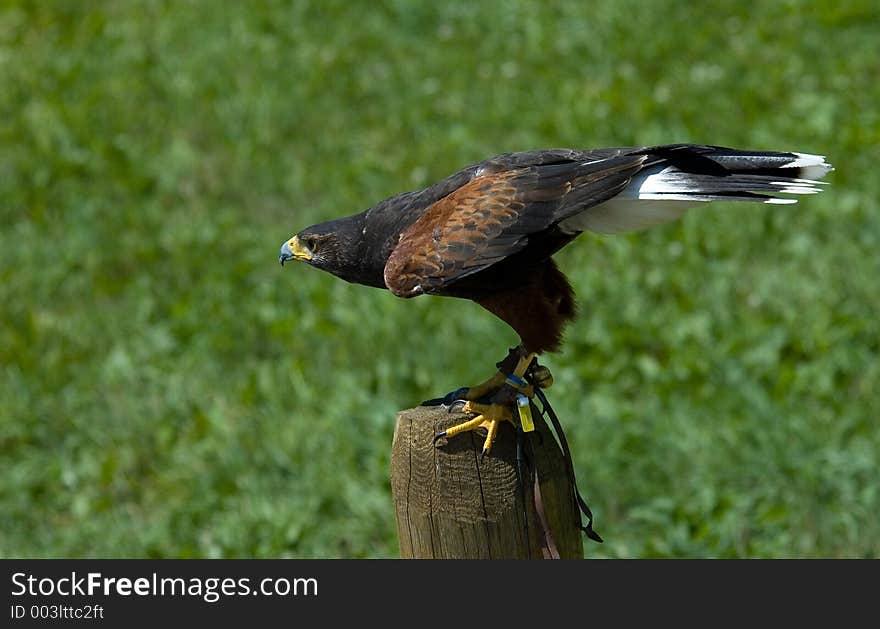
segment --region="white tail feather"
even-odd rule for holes
[[[793,153],[798,156],[795,160],[783,166],[783,168],[800,168],[799,174],[804,178],[810,180],[820,179],[834,169],[831,165],[825,162],[825,156],[801,153]]]
[[[674,166],[659,165],[637,174],[618,195],[609,200],[562,221],[559,226],[564,232],[573,233],[587,230],[607,234],[640,230],[678,218],[693,206],[712,201],[744,201],[771,204],[794,204],[796,199],[775,196],[780,194],[795,195],[808,195],[820,192],[825,182],[816,181],[834,169],[822,156],[793,152],[796,157],[783,165],[773,164],[773,168],[785,170],[791,168],[797,177],[772,176],[751,173],[747,170],[734,171],[727,177],[685,172]]]

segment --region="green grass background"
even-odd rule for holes
[[[516,338],[505,326],[470,302],[429,297],[406,301],[297,265],[277,266],[277,248],[286,237],[311,223],[357,212],[398,191],[422,187],[472,162],[506,151],[559,146],[583,148],[687,141],[826,154],[836,167],[828,191],[794,206],[716,204],[649,232],[609,237],[585,235],[557,256],[580,297],[581,316],[569,330],[564,351],[545,359],[557,378],[551,397],[568,430],[580,479],[606,544],[585,543],[587,557],[876,557],[880,552],[880,317],[880,177],[880,10],[873,0],[837,2],[373,2],[45,1],[0,4],[0,555],[23,557],[383,557],[398,553],[388,477],[394,412],[486,376]]]

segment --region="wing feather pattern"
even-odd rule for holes
[[[542,162],[505,168],[503,162],[489,162],[476,171],[472,180],[434,203],[411,225],[403,231],[384,268],[384,281],[396,296],[411,297],[424,293],[436,293],[455,281],[484,269],[527,247],[530,235],[540,233],[571,214],[611,198],[622,190],[647,158],[643,155],[616,155],[587,161]]]

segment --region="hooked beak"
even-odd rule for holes
[[[304,245],[294,236],[282,245],[279,255],[279,263],[283,266],[285,262],[294,259],[306,261],[310,261],[312,259],[312,255]]]

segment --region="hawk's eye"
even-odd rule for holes
[[[312,236],[307,238],[305,242],[307,249],[313,254],[317,252],[318,246],[318,239]]]

